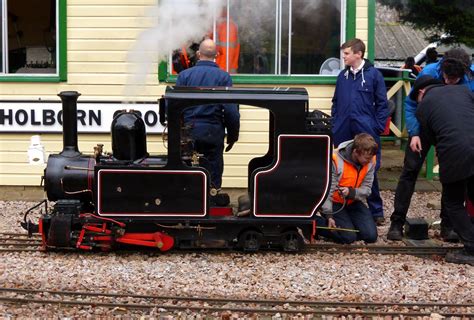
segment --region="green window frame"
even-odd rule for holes
[[[231,76],[234,84],[273,84],[277,85],[281,84],[300,85],[326,84],[328,85],[336,83],[337,76],[329,75],[260,75],[248,74],[242,75],[236,74]],[[340,23],[343,27],[345,24],[345,39],[350,39],[355,37],[356,31],[356,0],[346,0],[345,3],[345,23]],[[375,22],[374,11],[375,13],[375,0],[368,0],[369,13],[369,49],[367,53],[370,60],[373,60],[374,54],[374,34],[374,28],[370,25],[374,26]],[[158,79],[160,82],[171,83],[175,83],[178,75],[169,74],[168,61],[163,61],[159,63],[158,72]]]
[[[0,82],[63,82],[67,81],[67,0],[57,0],[56,4],[57,20],[57,53],[57,73],[52,75],[40,74],[42,75],[20,74],[8,74],[0,73]],[[3,12],[0,16],[3,17]],[[2,51],[4,50],[2,45]]]

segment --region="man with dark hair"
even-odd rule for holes
[[[420,128],[420,124],[416,118],[415,114],[417,107],[417,102],[408,96],[405,100],[405,108],[406,126],[408,130],[409,138],[409,142],[406,148],[403,169],[397,185],[394,202],[394,210],[390,218],[391,224],[387,236],[388,240],[401,241],[403,236],[403,227],[405,223],[410,203],[418,176],[430,147],[429,141]],[[462,84],[474,92],[474,79],[472,75],[474,68],[470,63],[469,55],[462,49],[458,48],[454,48],[446,52],[445,57],[439,62],[426,66],[420,73],[418,77],[429,75],[438,80],[443,80],[447,84]],[[446,241],[457,241],[457,236],[453,230],[452,225],[442,205],[441,214],[441,237]]]
[[[425,136],[431,144],[436,146],[440,169],[440,180],[442,184],[442,201],[445,212],[449,217],[454,229],[464,244],[464,251],[449,254],[445,257],[447,262],[474,264],[474,226],[471,222],[464,204],[466,194],[472,195],[467,188],[472,188],[474,181],[474,131],[472,127],[474,120],[474,94],[464,86],[443,85],[437,80],[430,76],[424,76],[417,79],[410,97],[419,103],[416,114]]]
[[[426,54],[426,62],[425,60],[426,65],[430,65],[429,64],[438,62],[438,52],[437,52],[435,47],[431,47],[427,49]]]
[[[224,165],[223,160],[225,129],[227,129],[227,145],[225,152],[229,151],[238,139],[240,124],[240,118],[238,106],[234,104],[228,104],[220,105],[205,105],[197,106],[185,110],[184,115],[185,124],[192,126],[192,135],[195,145],[195,150],[204,155],[205,165],[209,170],[211,175],[211,187],[218,190],[221,188],[223,169]],[[199,60],[194,67],[185,70],[179,73],[175,86],[201,86],[206,87],[213,86],[232,87],[232,79],[228,73],[220,69],[215,62],[216,54],[216,46],[213,40],[207,39],[201,42],[197,55]]]
[[[371,194],[367,201],[374,220],[379,224],[383,224],[383,205],[378,186],[377,171],[380,166],[381,149],[380,144],[380,134],[384,131],[389,112],[388,108],[386,86],[382,75],[368,60],[364,59],[365,45],[360,39],[353,39],[348,41],[341,46],[342,54],[346,68],[340,72],[337,79],[335,92],[332,101],[331,115],[333,119],[333,138],[336,146],[345,141],[352,140],[358,133],[369,133],[378,144],[377,160]]]
[[[376,242],[377,238],[377,230],[375,222],[370,211],[363,202],[370,196],[376,165],[376,154],[378,150],[378,145],[372,136],[366,133],[362,133],[355,136],[354,140],[344,142],[340,144],[338,149],[333,153],[333,159],[332,182],[329,195],[322,207],[322,213],[328,219],[326,221],[319,217],[316,218],[317,224],[331,228],[354,229],[358,230],[358,233],[346,231],[329,231],[322,229],[318,230],[318,234],[327,238],[333,238],[336,242],[347,243],[351,243],[357,240],[362,240],[368,243]]]

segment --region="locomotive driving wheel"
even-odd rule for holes
[[[244,231],[239,237],[239,243],[238,247],[248,252],[255,252],[259,250],[260,248],[263,236],[260,232],[253,230],[247,230],[249,231]]]
[[[287,252],[296,252],[300,251],[304,244],[303,240],[300,234],[295,230],[290,230],[292,231],[287,231],[282,233],[281,238],[281,243],[284,251]]]

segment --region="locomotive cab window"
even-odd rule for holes
[[[59,70],[60,26],[59,12],[60,8],[65,6],[65,0],[0,0],[2,21],[0,25],[1,53],[0,78],[13,81],[16,79],[32,79],[42,77],[58,77],[60,72]]]
[[[346,1],[314,0],[261,0],[257,1],[243,0],[232,1],[227,0],[222,8],[217,8],[209,25],[209,33],[201,35],[215,40],[218,52],[216,62],[220,67],[233,75],[270,75],[274,76],[309,75],[336,75],[340,68],[340,58],[339,45],[344,38],[343,29]],[[197,48],[197,43],[183,45],[170,55],[168,74],[177,74],[182,70],[192,66],[195,62],[195,52]],[[318,31],[317,35],[309,30]]]

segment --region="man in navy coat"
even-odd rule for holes
[[[339,73],[334,94],[331,114],[333,118],[333,137],[336,148],[342,142],[353,139],[358,133],[368,133],[374,138],[378,145],[376,169],[371,194],[367,200],[371,212],[378,225],[384,222],[383,205],[378,186],[377,171],[380,166],[381,151],[379,135],[384,131],[388,115],[387,93],[385,83],[382,75],[368,60],[364,59],[365,45],[360,39],[352,39],[343,44],[341,48],[346,68]]]
[[[187,109],[184,113],[184,120],[186,125],[191,125],[192,129],[192,135],[195,145],[195,150],[204,155],[204,160],[205,166],[210,171],[211,177],[211,188],[220,189],[222,182],[223,166],[224,168],[223,157],[225,130],[227,128],[227,143],[226,152],[230,150],[235,142],[238,140],[240,125],[240,117],[238,106],[234,104],[213,104],[211,105],[202,105]],[[215,62],[216,54],[216,46],[213,40],[207,39],[201,43],[197,54],[199,60],[195,66],[179,73],[175,86],[213,87],[215,86],[228,87],[232,86],[232,79],[228,73],[220,69]]]

